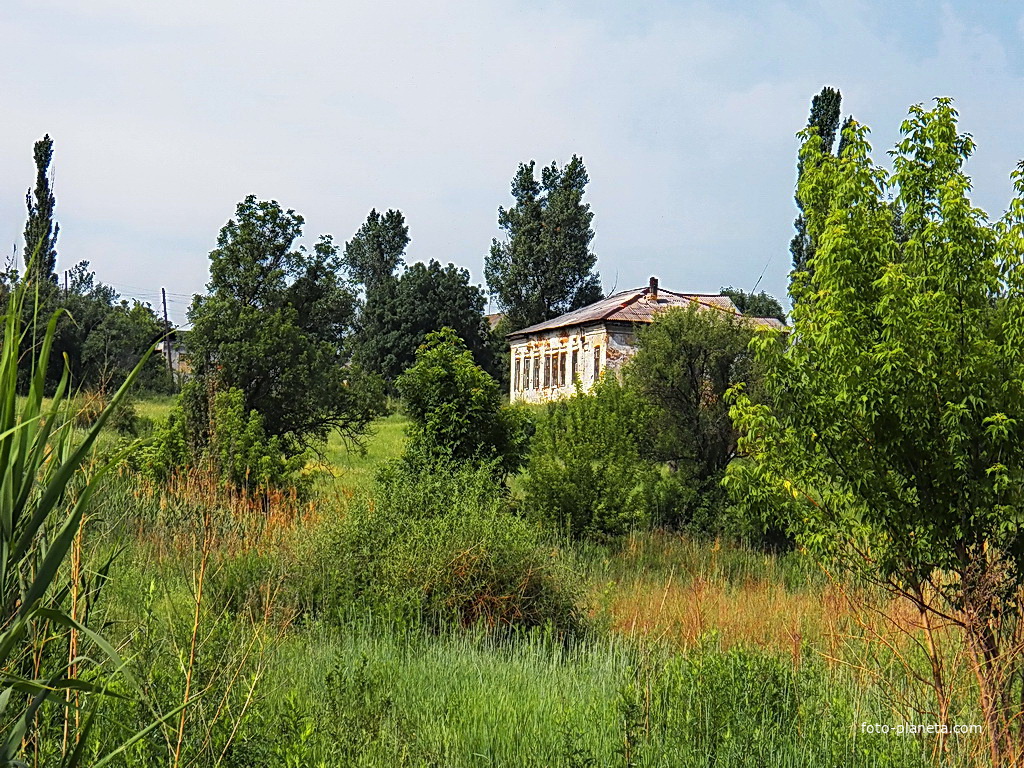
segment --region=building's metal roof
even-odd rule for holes
[[[686,307],[694,303],[699,306],[739,315],[739,311],[728,296],[708,294],[685,294],[659,289],[654,300],[650,299],[651,287],[646,287],[619,292],[587,306],[560,316],[516,331],[507,335],[510,339],[565,327],[577,326],[600,322],[651,323],[657,312],[673,307]],[[749,317],[749,321],[756,327],[784,328],[784,324],[775,318],[759,318]]]

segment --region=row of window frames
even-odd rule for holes
[[[543,387],[565,387],[567,383],[567,352],[563,351],[531,357],[516,358],[514,364],[514,374],[513,385],[515,391],[540,388],[543,380]],[[593,349],[593,377],[596,381],[600,374],[600,345],[595,345]],[[572,354],[572,362],[571,371],[575,374],[578,369],[578,350],[573,349]]]

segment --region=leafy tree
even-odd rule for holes
[[[638,332],[638,350],[624,371],[626,382],[645,397],[655,409],[657,429],[650,437],[656,458],[669,463],[685,493],[679,499],[681,507],[677,519],[665,521],[677,525],[718,513],[724,495],[720,486],[726,468],[737,453],[737,436],[730,419],[724,394],[734,385],[752,381],[752,366],[748,348],[753,332],[742,320],[728,313],[691,306],[660,313],[650,325]]]
[[[189,388],[186,405],[198,445],[209,441],[206,415],[210,392],[237,388],[243,395],[244,413],[257,412],[266,435],[280,438],[286,452],[296,452],[338,430],[347,438],[359,438],[376,412],[377,397],[360,372],[349,365],[346,349],[355,317],[356,296],[339,275],[341,263],[330,236],[322,236],[311,252],[293,245],[301,233],[303,218],[291,210],[283,210],[276,201],[258,201],[251,195],[237,205],[236,216],[221,229],[215,249],[211,253],[209,295],[196,297],[187,315],[193,326],[186,339],[197,385]]]
[[[729,296],[740,312],[747,316],[754,317],[775,318],[784,323],[786,319],[785,313],[779,301],[764,291],[757,293],[750,293],[729,286],[720,289],[720,294]]]
[[[79,364],[83,387],[108,391],[120,385],[149,348],[164,336],[165,328],[149,306],[136,301],[131,303],[123,299],[105,307],[100,323],[86,335],[82,343]],[[152,355],[136,377],[138,389],[150,392],[171,392],[174,385],[165,361],[161,355]]]
[[[35,188],[26,193],[26,203],[28,215],[24,232],[24,262],[28,268],[31,264],[30,274],[36,278],[38,283],[57,283],[56,270],[56,242],[59,232],[59,225],[53,220],[55,201],[50,184],[49,171],[53,153],[53,143],[48,134],[34,144],[34,158],[36,169],[36,179]]]
[[[451,264],[444,267],[432,259],[429,264],[415,263],[409,266],[398,279],[380,285],[368,295],[360,320],[360,331],[356,358],[366,369],[379,374],[388,382],[394,382],[414,361],[417,349],[431,332],[448,326],[464,342],[476,361],[492,375],[496,374],[497,344],[483,313],[485,302],[484,295],[478,287],[471,284],[468,271]]]
[[[511,186],[515,204],[510,210],[499,206],[498,222],[505,235],[505,241],[494,239],[485,262],[485,275],[489,289],[515,329],[543,321],[596,301],[602,297],[599,275],[593,271],[597,258],[589,249],[594,233],[591,227],[593,214],[583,197],[589,179],[581,158],[574,155],[569,163],[561,170],[555,162],[542,170],[539,183],[535,176],[535,163],[521,164]]]
[[[763,336],[754,343],[770,401],[760,404],[740,390],[733,411],[747,461],[730,471],[731,479],[753,494],[787,503],[791,530],[808,550],[904,597],[920,611],[931,684],[941,721],[950,719],[950,663],[933,634],[937,625],[958,629],[972,658],[994,764],[1016,764],[1024,728],[1024,713],[1020,701],[1024,536],[1021,518],[1024,471],[1024,168],[1013,173],[1017,194],[1004,218],[994,225],[967,199],[971,184],[962,167],[975,148],[971,136],[958,133],[956,114],[949,99],[939,99],[933,110],[912,106],[893,156],[893,175],[872,163],[865,126],[850,126],[842,159],[829,156],[821,136],[811,129],[803,133],[800,197],[804,200],[809,234],[817,244],[806,271],[793,282],[792,334]],[[900,246],[893,229],[888,190],[896,190],[906,241]]]
[[[375,290],[393,281],[396,272],[402,265],[405,250],[410,240],[403,214],[397,210],[389,210],[382,216],[373,208],[364,223],[353,238],[345,244],[342,261],[355,281],[363,285],[368,297]]]
[[[502,393],[497,382],[475,363],[471,353],[450,327],[430,333],[416,353],[416,362],[398,378],[397,387],[412,423],[409,429],[410,441],[406,454],[410,460],[433,464],[448,462],[465,463],[493,463],[501,474],[513,473],[522,465],[528,445],[532,422],[522,409],[502,404]]]
[[[632,389],[623,386],[616,376],[602,378],[589,392],[549,403],[546,416],[539,424],[531,443],[529,461],[523,474],[524,506],[529,515],[576,539],[609,540],[656,521],[660,471],[649,450],[655,423],[650,406]]]
[[[839,126],[841,111],[841,93],[836,89],[826,86],[812,99],[807,128],[816,130],[821,138],[821,151],[823,155],[831,155]],[[794,271],[805,271],[814,251],[814,243],[807,229],[807,221],[804,212],[804,203],[798,190],[795,200],[800,212],[794,223],[797,232],[791,240],[790,249]],[[798,164],[798,188],[804,171],[804,158]]]

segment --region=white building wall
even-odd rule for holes
[[[608,367],[616,371],[632,353],[632,334],[627,331],[610,330],[603,324],[555,329],[511,341],[510,400],[516,402],[541,403],[575,394],[575,380],[587,392]]]

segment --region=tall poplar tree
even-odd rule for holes
[[[552,318],[600,299],[602,295],[599,274],[593,270],[598,257],[589,248],[595,233],[591,227],[593,216],[589,203],[584,203],[583,198],[589,178],[581,158],[575,155],[562,169],[554,163],[542,169],[540,181],[535,176],[535,161],[520,165],[511,185],[515,205],[509,209],[499,207],[498,222],[505,235],[504,241],[494,239],[485,262],[485,275],[489,289],[501,310],[506,313],[510,327],[517,329]]]
[[[831,155],[839,129],[841,110],[841,92],[826,85],[812,100],[807,128],[816,130],[821,139],[821,151],[823,155]],[[796,233],[791,241],[790,249],[794,271],[805,271],[814,252],[814,243],[807,229],[807,221],[804,211],[804,204],[798,191],[795,197],[796,204],[800,211],[794,223]],[[797,179],[798,186],[803,173],[803,162],[799,161]],[[840,139],[840,152],[842,149],[842,139]]]
[[[29,190],[26,195],[26,202],[28,215],[24,232],[25,245],[24,252],[24,261],[26,265],[33,264],[32,275],[40,282],[56,283],[56,242],[60,227],[53,220],[55,201],[51,186],[49,171],[53,153],[53,142],[48,134],[34,144],[34,159],[36,167],[36,182],[34,190]]]

